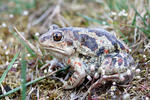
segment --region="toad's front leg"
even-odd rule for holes
[[[77,58],[73,59],[68,59],[67,63],[69,64],[67,65],[70,65],[74,72],[72,76],[71,76],[67,82],[64,82],[63,88],[66,89],[70,89],[74,88],[79,85],[83,83],[81,82],[83,82],[86,75],[85,69],[85,65],[84,65],[82,61],[81,63],[81,60]]]

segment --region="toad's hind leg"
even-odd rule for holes
[[[118,80],[116,79],[112,80],[114,79],[111,80],[126,84],[127,83],[133,79],[133,73],[136,66],[135,65],[133,58],[131,57],[132,56],[126,53],[122,53],[122,52],[120,53],[113,53],[105,56],[103,61],[102,62],[100,67],[99,68],[99,73],[101,73],[101,76],[109,76],[113,75],[118,74],[120,78]]]
[[[63,88],[66,89],[71,89],[76,87],[77,86],[78,86],[83,83],[84,80],[86,75],[86,73],[84,67],[85,69],[84,65],[85,66],[78,58],[71,61],[71,66],[74,72],[67,82],[62,82],[64,83]]]
[[[91,85],[87,92],[84,94],[83,98],[85,98],[90,91],[94,88],[98,87],[96,86],[101,86],[104,81],[111,81],[116,82],[120,84],[126,84],[130,82],[133,78],[134,73],[133,75],[134,70],[132,70],[135,66],[133,58],[128,54],[126,53],[112,53],[114,54],[110,54],[106,56],[105,57],[101,64],[101,65],[98,70],[101,75],[100,79],[98,79],[95,83]]]

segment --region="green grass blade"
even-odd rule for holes
[[[132,4],[131,6],[134,10],[138,17],[139,16],[146,27],[147,26],[148,26],[145,21],[144,19],[137,10]]]
[[[145,34],[146,34],[149,39],[150,39],[150,28],[146,29],[138,26],[134,26],[136,27],[140,30]]]
[[[49,75],[40,77],[34,80],[27,83],[26,82],[26,87],[39,81],[44,79],[57,72],[58,71],[55,71],[50,74]],[[21,86],[16,88],[12,90],[11,90],[6,93],[2,95],[0,95],[0,99],[11,94],[20,90],[21,88]]]
[[[96,23],[103,24],[103,21],[98,20],[87,16],[80,13],[77,13],[77,15],[82,17],[89,21],[96,22]],[[108,25],[110,24],[106,22],[106,25]]]
[[[110,10],[113,11],[119,11],[119,12],[124,9],[127,11],[128,9],[127,0],[106,0],[106,3]]]
[[[12,67],[15,61],[19,55],[20,52],[18,52],[13,58],[11,62],[10,63],[7,68],[2,75],[0,79],[0,85],[2,82],[5,78],[8,72]]]
[[[25,53],[22,54],[21,67],[21,80],[22,94],[22,100],[26,100],[26,60],[24,59],[25,57]]]
[[[21,88],[21,86],[16,88],[12,90],[11,90],[8,92],[2,95],[0,95],[0,99],[3,97],[7,96],[11,94],[20,90]],[[39,78],[38,78],[32,81],[27,83],[26,86],[28,86],[37,82],[45,78],[44,76]]]
[[[146,5],[145,8],[147,12],[149,17],[150,17],[150,12],[147,7]]]
[[[37,56],[33,50],[21,39],[18,37],[18,34],[17,36],[15,32],[11,32],[20,42],[25,48],[26,46],[27,51],[33,56],[31,57],[36,57]]]
[[[133,27],[136,23],[136,13],[132,22]]]
[[[113,10],[111,11],[115,10],[115,7],[113,6],[114,4],[114,0],[106,0],[106,2],[110,10]]]

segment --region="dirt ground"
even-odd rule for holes
[[[47,31],[49,26],[53,24],[56,24],[61,27],[67,27],[71,26],[78,27],[100,27],[112,33],[115,33],[117,37],[124,41],[128,45],[130,49],[130,53],[133,57],[136,63],[139,74],[135,75],[134,79],[128,85],[124,86],[112,86],[112,83],[108,82],[100,87],[91,91],[93,92],[87,96],[86,99],[93,100],[150,100],[150,0],[1,0],[0,3],[0,77],[0,98],[3,100],[45,100],[80,100],[84,94],[91,85],[91,83],[87,84],[87,80],[80,86],[74,89],[69,90],[65,90],[62,88],[62,84],[56,77],[64,76],[68,73],[66,71],[58,73],[58,76],[52,75],[47,76],[43,77],[43,76],[48,74],[47,70],[41,70],[41,67],[46,63],[46,59],[50,61],[53,57],[49,55],[46,51],[42,49],[38,43],[38,37],[43,33]],[[40,48],[43,55],[42,57],[32,51],[26,44],[27,42],[20,39],[19,35],[16,35],[16,31],[14,27],[23,35],[26,40],[33,44],[37,50]],[[39,78],[41,78],[40,81],[33,81]],[[29,84],[27,88],[25,84]],[[22,89],[18,88],[21,86],[23,87]],[[7,93],[7,96],[3,95]],[[13,63],[13,58],[15,60]],[[8,93],[11,91],[13,93]],[[14,58],[16,55],[16,59]]]

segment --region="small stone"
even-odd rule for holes
[[[133,49],[129,49],[129,52],[133,51],[131,50]]]
[[[3,49],[6,50],[7,48],[7,46],[4,46]]]
[[[140,69],[136,69],[136,74],[138,74],[142,71]]]
[[[145,97],[145,100],[149,100],[149,97]]]
[[[116,16],[118,14],[115,12],[111,12],[111,15]]]
[[[35,36],[39,36],[39,33],[37,32],[36,31]]]
[[[12,18],[15,16],[12,14],[10,14],[9,17]]]
[[[46,70],[45,68],[44,73],[47,73],[47,69]]]
[[[14,64],[13,67],[16,68],[17,68],[18,64]]]
[[[5,55],[7,55],[11,52],[7,51],[6,50]]]
[[[134,98],[131,99],[133,100],[137,100],[138,97],[134,97]]]
[[[4,42],[2,41],[4,40],[0,39],[0,43]]]
[[[4,21],[2,24],[2,27],[7,27],[6,23]]]
[[[143,58],[146,58],[146,55],[143,55]]]
[[[134,67],[130,68],[134,71],[135,71],[136,67]]]
[[[125,79],[123,75],[119,75],[121,76],[119,77],[121,81],[124,81]]]
[[[142,77],[140,76],[136,76],[137,79],[140,79]]]
[[[130,100],[130,94],[127,93],[123,95],[123,100]]]
[[[131,75],[131,70],[127,70],[127,75]]]
[[[117,87],[115,86],[111,86],[111,91],[115,91]]]
[[[136,89],[136,87],[134,86],[131,88]]]
[[[110,92],[110,95],[113,96],[114,96],[114,92]]]
[[[125,10],[124,8],[123,10],[118,13],[118,16],[127,16],[128,15]]]
[[[147,19],[150,17],[147,15],[144,17]]]
[[[101,23],[104,25],[106,25],[106,22],[104,21]]]
[[[26,16],[30,13],[26,10],[24,11],[23,12],[23,16]]]
[[[117,98],[115,94],[112,98],[114,98],[111,100],[116,100]]]
[[[97,72],[94,74],[94,79],[98,79],[99,75]]]
[[[114,85],[116,85],[116,82],[111,83]]]
[[[90,75],[88,75],[87,78],[90,82],[92,79]]]
[[[30,57],[31,55],[32,54],[27,54],[27,57]]]
[[[95,65],[91,65],[90,67],[90,71],[93,71],[91,72],[95,71]]]
[[[9,63],[10,62],[6,61],[6,65],[9,65]]]

